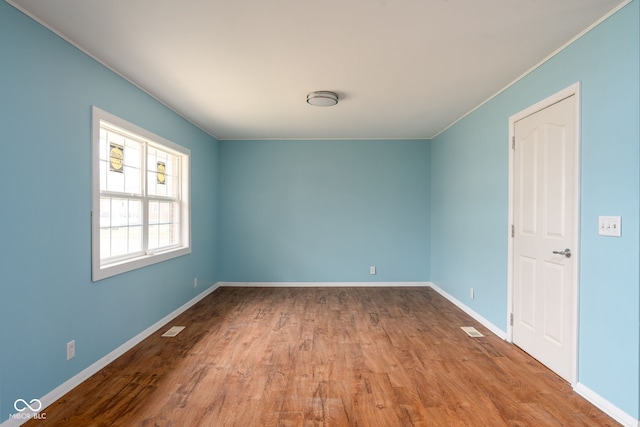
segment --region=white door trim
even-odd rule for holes
[[[581,144],[580,83],[578,82],[510,117],[509,122],[509,133],[508,148],[509,152],[508,173],[508,222],[507,226],[508,244],[508,256],[507,271],[508,275],[507,302],[507,341],[513,342],[513,328],[511,322],[514,307],[513,294],[513,280],[514,268],[513,264],[514,248],[512,234],[512,226],[514,222],[514,166],[515,156],[512,144],[516,122],[567,98],[575,95],[576,121],[576,133],[575,168],[574,216],[573,220],[574,230],[573,255],[575,262],[575,267],[573,287],[573,311],[574,315],[572,351],[572,369],[570,382],[573,387],[578,383],[578,367],[579,297],[580,245],[580,150]]]

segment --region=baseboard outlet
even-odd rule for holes
[[[640,427],[640,421],[634,418],[610,402],[581,383],[577,383],[573,390],[619,423],[626,427]]]
[[[218,282],[219,287],[420,287],[429,286],[429,282]]]
[[[441,295],[477,321],[492,332],[494,334],[504,340],[506,340],[507,336],[506,332],[502,330],[492,323],[470,308],[436,285],[430,282],[428,285],[429,286]]]
[[[46,413],[46,408],[119,357],[151,335],[155,333],[169,322],[190,308],[205,297],[220,287],[219,283],[216,283],[146,329],[124,343],[71,378],[44,396],[39,399],[42,404],[42,409],[39,413]],[[9,418],[1,423],[0,427],[16,427],[20,426],[28,421],[28,419],[19,419]]]

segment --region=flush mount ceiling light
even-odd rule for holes
[[[328,91],[316,91],[308,94],[307,97],[307,103],[314,106],[320,106],[324,107],[333,106],[338,103],[338,96],[336,93]]]

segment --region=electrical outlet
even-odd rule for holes
[[[470,288],[470,299],[474,299],[474,288]]]
[[[73,340],[67,343],[67,360],[69,360],[75,357],[75,340]]]
[[[198,282],[197,284],[198,280],[196,276],[194,279],[194,288],[197,288]]]
[[[370,266],[370,274],[372,275],[376,275],[376,267],[374,266]]]

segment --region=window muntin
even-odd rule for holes
[[[190,252],[189,201],[188,172],[190,151],[184,148],[94,107],[93,112],[94,153],[93,212],[93,242],[92,246],[93,280],[97,280]]]

